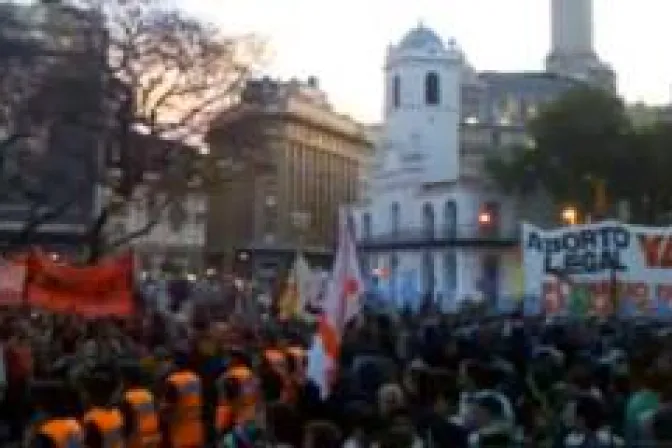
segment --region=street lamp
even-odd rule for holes
[[[578,212],[576,208],[574,207],[565,207],[562,211],[562,220],[568,225],[576,225],[578,221]]]
[[[479,213],[478,217],[478,221],[481,226],[488,226],[492,221],[492,216],[490,212],[486,211],[483,211]]]

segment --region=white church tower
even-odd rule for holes
[[[446,46],[436,33],[420,24],[409,32],[398,44],[389,47],[385,64],[385,94],[384,107],[383,150],[385,157],[376,176],[376,186],[385,190],[397,188],[417,188],[423,184],[456,181],[459,171],[459,156],[458,133],[460,118],[460,82],[463,56],[452,40]]]
[[[615,89],[615,75],[612,69],[600,60],[594,48],[593,0],[551,0],[551,50],[546,60],[546,70],[551,73],[582,79],[594,85],[612,90]]]
[[[468,66],[463,53],[452,39],[445,42],[433,31],[421,24],[410,30],[396,45],[389,46],[384,65],[384,117],[376,160],[370,176],[368,200],[351,208],[356,227],[363,272],[371,289],[378,290],[391,304],[417,306],[419,299],[432,300],[445,310],[457,306],[461,302],[479,297],[495,297],[497,292],[502,290],[500,262],[508,248],[515,246],[515,238],[507,238],[503,223],[514,223],[512,214],[501,194],[470,174],[468,159],[461,155],[460,137],[463,127],[461,121],[461,92]]]

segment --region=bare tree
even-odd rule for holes
[[[131,206],[138,201],[154,204],[146,214],[146,224],[111,243],[112,247],[124,244],[149,231],[166,216],[166,212],[194,191],[203,191],[226,180],[234,173],[217,171],[203,148],[203,138],[212,119],[232,104],[263,55],[264,45],[254,36],[226,37],[218,28],[186,15],[182,11],[163,8],[161,0],[89,0],[89,6],[104,16],[107,24],[109,82],[126,88],[116,112],[116,134],[112,140],[118,158],[119,176],[110,183],[106,183],[107,199],[89,231],[89,242],[92,260],[99,255],[109,217],[122,208]],[[132,141],[138,132],[153,139],[151,159],[159,162],[149,166],[138,163],[136,151],[143,149],[133,147]]]
[[[56,83],[42,72],[53,73],[54,55],[36,52],[42,58],[36,65],[34,57],[18,71],[26,74],[27,66],[35,73],[30,78],[35,85],[22,86],[18,91],[27,93],[3,109],[10,111],[26,111],[27,98],[37,100],[42,123],[47,122],[52,130],[54,122],[77,126],[80,131],[95,134],[98,147],[105,154],[97,166],[87,168],[89,174],[103,190],[102,202],[86,233],[86,241],[92,261],[107,249],[123,245],[148,232],[165,217],[168,211],[190,194],[213,188],[235,175],[241,161],[225,165],[213,163],[203,145],[203,137],[212,119],[235,102],[245,82],[263,59],[265,44],[252,35],[230,37],[214,26],[192,17],[179,10],[163,8],[166,2],[158,0],[83,0],[70,2],[70,6],[60,5],[88,18],[86,29],[74,30],[87,35],[92,59],[97,57],[96,49],[103,49],[100,64],[92,65],[88,82],[59,79]],[[147,215],[147,224],[111,242],[106,241],[106,230],[111,216],[139,202],[153,204]],[[56,215],[61,207],[41,207],[40,219],[28,228],[32,231]],[[58,86],[66,101],[57,101],[58,106],[45,105],[45,93],[54,94],[52,86]],[[6,132],[0,146],[13,145],[25,137],[17,128],[16,132]],[[91,88],[91,104],[82,104],[81,87],[85,84]],[[11,85],[0,72],[0,88]],[[41,134],[29,127],[30,138]],[[15,75],[11,81],[20,82]]]

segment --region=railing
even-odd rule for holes
[[[475,225],[463,226],[440,227],[435,229],[423,227],[401,228],[397,231],[368,235],[363,235],[358,239],[358,243],[363,246],[371,246],[397,244],[443,244],[473,242],[517,243],[519,238],[519,226],[507,226],[506,228],[486,227]]]

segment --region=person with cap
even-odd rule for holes
[[[32,386],[32,393],[36,397],[34,421],[29,427],[25,435],[25,446],[37,448],[73,448],[84,447],[84,438],[82,426],[74,416],[74,411],[77,406],[76,393],[64,383],[59,381],[42,381]]]
[[[122,366],[123,389],[120,408],[124,419],[124,434],[128,448],[152,448],[160,446],[161,438],[157,410],[154,395],[146,386],[140,366],[132,363]]]
[[[189,357],[187,352],[182,349],[176,352],[174,363],[176,369],[168,375],[163,385],[161,404],[161,424],[163,428],[163,444],[170,448],[202,448],[205,438],[205,429],[203,419],[203,396],[201,378],[189,367]]]
[[[89,407],[81,419],[84,431],[84,445],[88,448],[124,448],[125,444],[123,435],[124,421],[122,414],[118,407],[110,403],[118,388],[118,383],[111,374],[101,371],[95,371],[85,379],[85,388],[87,395]]]

